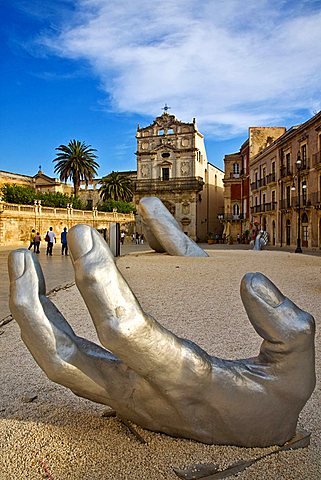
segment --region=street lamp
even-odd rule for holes
[[[298,221],[297,242],[297,246],[295,250],[295,253],[302,253],[301,242],[301,212],[300,214],[301,206],[301,181],[300,174],[302,167],[302,163],[300,151],[299,149],[297,156],[296,165],[297,173],[297,177],[298,199]],[[291,188],[292,191],[295,191],[295,186],[294,181],[293,179],[293,184]],[[307,183],[303,182],[302,188],[306,188],[306,184]]]

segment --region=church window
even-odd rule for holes
[[[165,181],[169,180],[169,168],[165,167],[166,168],[162,168],[162,180]]]
[[[165,158],[166,158],[170,157],[170,153],[166,152],[164,152],[163,154],[162,152],[162,157]]]
[[[158,130],[158,135],[164,135],[164,131],[165,130],[162,129]]]
[[[240,209],[239,204],[234,204],[233,207],[233,216],[235,217],[239,216],[240,212]]]
[[[168,135],[169,134],[174,134],[174,130],[170,128],[167,130]]]

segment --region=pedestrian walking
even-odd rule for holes
[[[40,252],[40,247],[41,237],[39,232],[37,232],[34,238],[34,252],[37,254],[41,253]]]
[[[123,246],[125,237],[125,233],[123,230],[121,233],[121,237],[120,235],[121,239],[121,243]]]
[[[35,229],[32,229],[32,230],[29,237],[30,244],[29,245],[28,250],[32,250],[30,249],[35,246],[35,239],[34,241],[35,235]]]
[[[144,244],[144,237],[143,232],[140,237],[140,243],[143,244]]]
[[[67,233],[67,229],[68,228],[64,227],[63,232],[61,234],[61,241],[62,247],[61,254],[64,255],[68,255],[68,250]]]
[[[136,244],[140,244],[139,243],[140,236],[138,232],[136,232]]]
[[[53,227],[50,227],[48,231],[47,232],[45,239],[47,242],[47,246],[46,255],[48,255],[52,256],[53,246],[54,243],[56,243],[56,235],[53,231]]]

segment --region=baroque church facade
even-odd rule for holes
[[[223,194],[223,184],[224,172],[208,162],[203,136],[198,130],[195,119],[190,123],[181,122],[174,115],[170,115],[165,107],[164,113],[156,118],[151,125],[142,128],[138,126],[136,135],[137,143],[137,175],[134,191],[134,201],[137,205],[141,198],[147,196],[158,196],[181,226],[184,232],[195,241],[205,241],[210,233],[221,233],[222,226],[217,217],[218,212],[222,210],[224,201]],[[138,216],[137,222],[139,227],[140,220]]]

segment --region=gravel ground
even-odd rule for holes
[[[0,329],[0,383],[1,387],[0,410],[0,480],[38,479],[47,478],[53,480],[136,480],[177,479],[172,467],[187,468],[194,464],[217,463],[221,470],[237,460],[257,457],[277,449],[251,449],[203,444],[187,440],[173,438],[134,427],[147,443],[142,444],[117,417],[103,417],[106,407],[78,398],[65,388],[50,382],[36,364],[21,340],[17,323],[11,322]],[[240,281],[244,273],[251,271],[262,271],[291,299],[314,316],[317,324],[316,351],[317,387],[300,416],[298,427],[311,432],[311,445],[307,448],[274,454],[254,464],[238,475],[239,479],[289,480],[294,479],[321,480],[321,399],[319,378],[321,369],[320,358],[321,257],[266,251],[209,251],[210,258],[195,258],[173,257],[152,253],[131,254],[118,259],[117,264],[145,310],[178,335],[192,339],[211,354],[232,359],[256,355],[261,341],[248,321],[239,294]],[[97,341],[92,323],[76,287],[72,287],[54,293],[51,297],[79,335]]]

